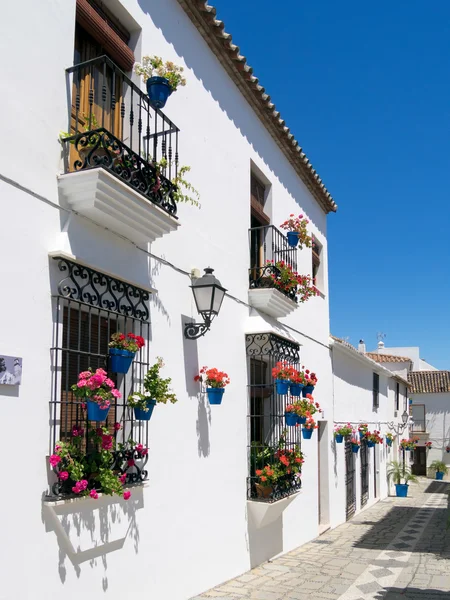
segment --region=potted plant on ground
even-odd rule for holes
[[[435,471],[435,476],[436,480],[443,480],[444,475],[448,474],[448,469],[447,465],[443,462],[438,460],[436,460],[431,463],[429,468]]]
[[[387,433],[386,436],[386,442],[387,446],[391,447],[394,439],[394,435],[391,433]]]
[[[78,376],[78,382],[70,386],[76,397],[87,401],[87,419],[95,421],[102,421],[106,420],[111,404],[114,400],[121,398],[121,393],[116,389],[113,381],[107,377],[107,372],[100,368],[95,371],[91,369],[81,372]]]
[[[280,361],[276,363],[276,366],[272,370],[272,376],[275,380],[276,390],[277,394],[282,395],[287,395],[291,378],[295,377],[297,372],[292,365],[286,362]]]
[[[380,431],[375,430],[372,432],[367,431],[365,435],[365,439],[367,440],[367,444],[369,448],[373,448],[376,444],[381,444],[383,440],[382,439],[380,435]]]
[[[299,397],[303,388],[306,384],[306,377],[304,371],[296,371],[291,375],[290,392],[291,396]]]
[[[306,421],[305,423],[302,427],[302,435],[304,439],[311,439],[313,431],[318,428],[318,426],[315,421],[311,415],[306,416]]]
[[[133,392],[128,398],[128,403],[133,409],[136,420],[149,421],[152,415],[153,410],[157,403],[161,403],[166,404],[167,402],[176,403],[177,401],[176,395],[170,390],[171,378],[164,379],[160,377],[160,369],[164,367],[164,363],[162,357],[157,357],[157,361],[149,370],[145,376],[143,384],[144,391],[140,392]]]
[[[307,226],[309,222],[301,213],[297,218],[292,213],[287,221],[280,225],[280,227],[288,232],[287,235],[288,244],[292,247],[297,247],[298,244],[301,249],[303,246],[307,247],[311,247],[312,243],[312,238],[307,232]]]
[[[352,434],[353,429],[351,424],[347,423],[346,425],[338,425],[335,427],[334,434],[335,439],[336,443],[342,443],[345,437],[347,437]]]
[[[368,430],[368,424],[362,423],[358,426],[358,428],[359,436],[361,440],[364,438]]]
[[[357,454],[360,448],[361,443],[360,439],[358,439],[355,437],[353,437],[351,441],[352,448],[352,452],[356,454]]]
[[[220,371],[216,368],[208,369],[205,365],[200,371],[200,373],[193,379],[196,381],[204,382],[206,386],[206,390],[209,403],[216,405],[221,404],[225,386],[230,383],[230,379],[227,373]]]
[[[136,352],[146,344],[143,338],[132,333],[125,335],[119,332],[116,332],[111,337],[111,341],[109,344],[109,367],[112,373],[127,373],[133,361]]]
[[[397,461],[392,461],[388,466],[388,472],[387,470],[388,479],[393,481],[395,485],[396,489],[396,497],[407,497],[408,492],[409,482],[417,482],[417,477],[413,475],[410,468],[404,464],[402,464]],[[401,482],[403,478],[404,483]]]
[[[186,85],[186,81],[182,75],[184,68],[176,65],[170,61],[163,62],[162,58],[157,56],[149,56],[147,55],[142,57],[142,63],[135,63],[134,70],[137,75],[142,76],[144,82],[147,86],[147,92],[151,106],[156,109],[160,109],[164,107],[169,96],[173,92],[180,86]]]
[[[274,487],[278,479],[279,475],[278,471],[274,467],[270,465],[266,465],[263,469],[257,469],[255,472],[259,480],[255,485],[257,496],[261,498],[268,498],[272,495]]]
[[[307,397],[308,394],[312,394],[318,381],[317,375],[313,372],[310,372],[310,370],[306,369],[305,372],[306,383],[302,389],[302,393],[303,397]],[[304,369],[304,367],[301,368]]]

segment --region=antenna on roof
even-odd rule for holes
[[[385,345],[383,340],[386,336],[387,335],[382,332],[378,332],[377,334],[378,344],[378,350],[383,349],[384,349]]]

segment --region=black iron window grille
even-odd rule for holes
[[[177,189],[173,182],[177,175],[179,159],[178,146],[179,129],[161,111],[150,106],[148,98],[108,57],[103,56],[70,67],[66,72],[73,75],[70,127],[68,135],[62,137],[64,156],[65,173],[101,167],[107,170],[140,194],[175,217],[177,210],[174,193]]]
[[[134,412],[127,406],[127,398],[131,391],[139,388],[149,367],[149,351],[150,327],[148,302],[149,292],[126,282],[61,257],[54,257],[60,277],[56,292],[53,296],[54,318],[53,344],[51,349],[52,381],[50,408],[50,455],[59,441],[70,443],[75,433],[83,432],[82,448],[87,457],[98,450],[93,445],[88,431],[94,427],[106,427],[114,440],[114,463],[110,469],[118,475],[125,475],[126,486],[142,483],[147,477],[146,465],[149,454],[137,452],[136,446],[148,447],[148,422],[134,420]],[[105,422],[98,423],[88,422],[84,403],[71,392],[71,385],[77,382],[79,372],[103,367],[108,372],[108,345],[112,334],[118,331],[140,335],[147,343],[136,354],[129,372],[125,375],[107,372],[121,393],[121,399],[114,399]],[[58,479],[51,486],[49,498],[54,499],[75,496],[66,481]],[[114,425],[120,423],[120,430]]]
[[[373,373],[373,408],[378,410],[379,406],[379,374],[377,373]]]
[[[248,464],[247,495],[249,499],[272,502],[288,496],[300,490],[301,486],[300,476],[288,472],[289,468],[283,464],[281,457],[287,456],[296,451],[301,452],[301,427],[285,427],[285,408],[294,399],[287,395],[277,395],[272,374],[272,370],[278,361],[282,361],[298,368],[300,359],[299,352],[299,344],[270,333],[246,334],[246,351],[248,362]],[[260,480],[256,473],[266,466],[275,466],[282,474],[267,497],[258,497],[256,485]]]
[[[249,230],[250,248],[250,258],[249,281],[250,289],[261,288],[273,288],[275,287],[292,300],[296,301],[296,288],[285,290],[275,282],[279,280],[280,274],[280,269],[276,267],[278,262],[282,262],[296,273],[297,269],[296,257],[297,253],[297,249],[289,246],[286,236],[273,225],[254,227]]]
[[[345,457],[346,473],[345,477],[346,491],[346,520],[350,519],[354,514],[356,509],[356,500],[355,477],[355,470],[354,457],[355,455],[352,450],[352,445],[350,440],[346,438],[345,445]]]
[[[365,439],[361,439],[360,454],[361,460],[360,464],[361,484],[361,507],[363,507],[367,504],[369,491],[369,466],[368,462],[369,454],[367,442]]]

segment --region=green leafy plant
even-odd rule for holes
[[[438,460],[434,460],[428,467],[436,472],[441,472],[445,474],[447,474],[449,469],[447,465],[443,462]]]
[[[186,80],[182,75],[184,69],[169,61],[164,62],[161,57],[155,56],[149,56],[147,55],[142,57],[142,63],[135,63],[134,68],[135,73],[143,78],[144,83],[150,78],[156,76],[163,77],[167,79],[171,88],[172,92],[177,90],[178,86],[186,86]]]
[[[93,113],[89,115],[85,113],[82,113],[82,117],[85,122],[82,127],[82,131],[87,132],[94,130],[100,127],[100,125],[96,117]],[[92,137],[86,144],[81,147],[84,148],[89,148],[97,144],[98,140],[98,135],[94,134]],[[61,141],[66,138],[74,136],[76,134],[60,131],[59,136]],[[69,140],[69,144],[74,144],[76,140],[73,139]]]
[[[394,435],[391,433],[387,433],[386,435],[386,439],[391,441],[391,443],[394,439]]]
[[[353,433],[353,428],[351,424],[347,423],[346,425],[342,425],[336,426],[334,431],[334,435],[341,435],[345,437],[349,436]]]
[[[401,484],[401,480],[404,479],[404,484],[408,484],[410,482],[417,482],[417,477],[412,473],[410,468],[404,464],[397,461],[392,461],[388,466],[387,475],[389,480],[391,480],[396,484]]]
[[[178,203],[188,203],[199,208],[200,208],[200,195],[198,191],[185,177],[186,173],[190,172],[191,167],[186,165],[178,168],[177,175],[170,180],[176,187],[173,193],[174,200]],[[159,162],[155,164],[158,176],[162,173],[165,174],[170,162],[166,158],[162,158]]]
[[[164,367],[164,363],[162,357],[157,357],[157,361],[149,370],[145,376],[143,386],[145,391],[150,394],[150,398],[156,400],[157,403],[162,403],[166,404],[167,402],[176,403],[177,399],[174,393],[170,391],[171,378],[164,379],[160,377],[160,370]]]

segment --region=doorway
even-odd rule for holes
[[[345,447],[346,478],[345,482],[346,484],[346,519],[349,520],[354,515],[356,508],[355,474],[354,457],[350,440],[346,440]]]
[[[414,450],[414,462],[412,466],[412,474],[419,476],[426,476],[427,472],[426,459],[426,446],[416,446]]]

